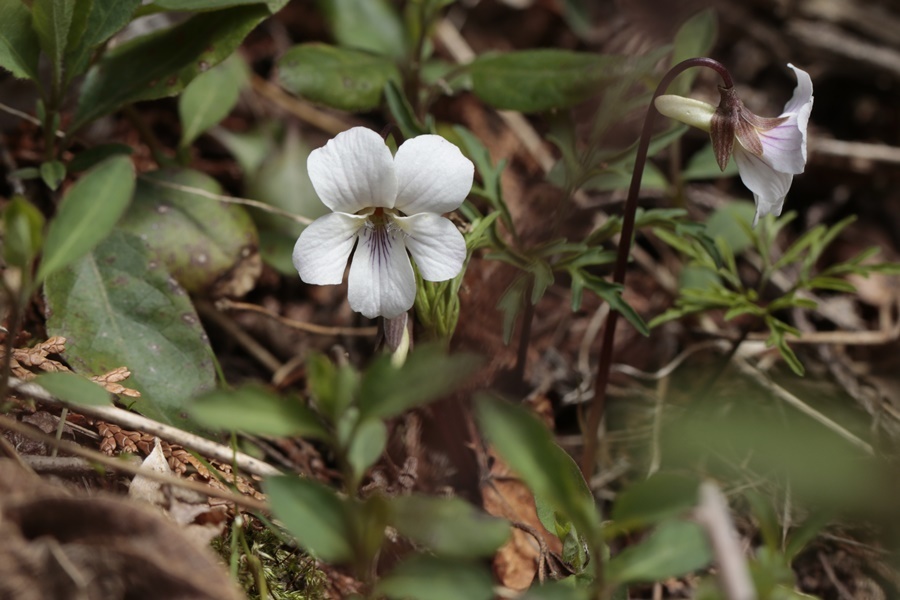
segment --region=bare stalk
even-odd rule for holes
[[[623,221],[613,279],[614,283],[624,285],[629,254],[632,240],[640,186],[657,113],[654,102],[670,85],[677,75],[692,67],[705,67],[713,69],[721,76],[725,88],[734,87],[731,76],[722,64],[710,58],[701,57],[686,60],[672,67],[664,76],[657,87],[649,104],[639,142],[633,174],[624,210]],[[581,468],[585,478],[589,480],[595,468],[598,443],[599,428],[605,412],[607,386],[609,377],[615,333],[619,312],[611,311],[605,323],[595,383],[595,392],[589,410],[585,435],[585,447],[581,462]]]

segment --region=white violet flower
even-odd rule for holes
[[[411,254],[422,278],[428,281],[442,281],[454,278],[462,268],[466,255],[465,239],[451,221],[441,215],[459,208],[473,185],[474,166],[455,145],[436,135],[423,135],[404,141],[394,157],[382,138],[369,128],[355,127],[340,134],[309,155],[307,166],[311,182],[322,202],[333,212],[317,219],[300,234],[293,251],[293,263],[304,283],[320,285],[341,283],[350,254],[356,246],[349,273],[348,297],[351,308],[369,318],[380,316],[390,319],[400,316],[412,307],[416,294],[416,279],[407,251]]]
[[[755,226],[760,216],[768,214],[780,215],[785,197],[795,175],[804,172],[807,156],[807,127],[813,104],[813,89],[810,76],[803,70],[788,64],[795,73],[798,83],[782,114],[776,118],[762,118],[749,111],[737,96],[734,88],[720,88],[721,101],[718,107],[696,100],[673,95],[664,95],[657,98],[654,106],[664,115],[709,132],[719,166],[724,170],[732,153],[736,161],[742,181],[753,192],[756,206]]]

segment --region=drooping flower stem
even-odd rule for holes
[[[687,69],[695,67],[706,67],[715,70],[720,76],[726,89],[733,87],[733,81],[727,69],[719,62],[709,58],[699,57],[683,61],[670,69],[664,76],[657,87],[650,102],[639,141],[633,174],[625,204],[622,227],[613,277],[614,283],[624,285],[634,228],[639,191],[657,112],[654,103],[655,99],[664,93],[675,78]],[[612,357],[613,345],[619,313],[611,310],[604,326],[593,399],[588,412],[587,426],[585,430],[585,447],[581,463],[582,474],[589,480],[595,468],[599,429],[605,412],[607,388]]]

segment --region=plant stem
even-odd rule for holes
[[[668,87],[677,75],[691,67],[706,67],[715,70],[721,77],[726,88],[734,87],[731,76],[722,64],[710,58],[692,58],[677,64],[666,73],[657,87],[650,102],[639,141],[633,174],[624,210],[623,221],[613,279],[614,283],[624,285],[634,226],[639,191],[657,112],[654,102]],[[585,447],[581,462],[582,473],[589,480],[596,464],[599,430],[605,411],[607,386],[611,364],[614,338],[619,313],[611,310],[605,323],[598,365],[594,396],[590,406],[585,434]]]

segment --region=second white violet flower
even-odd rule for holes
[[[293,263],[303,281],[309,284],[340,284],[351,252],[355,249],[349,272],[348,297],[351,308],[367,317],[396,318],[411,308],[416,296],[415,276],[407,251],[411,255],[422,278],[428,281],[442,281],[454,278],[462,268],[466,255],[465,239],[451,221],[441,215],[459,207],[468,195],[473,182],[474,166],[455,145],[436,135],[423,135],[404,141],[394,157],[379,134],[366,128],[357,127],[341,133],[310,155],[307,163],[310,180],[321,200],[333,212],[316,220],[302,232],[294,247]]]
[[[719,166],[723,171],[731,154],[735,158],[742,181],[753,192],[757,210],[753,224],[766,214],[780,215],[785,197],[795,175],[804,172],[807,156],[807,127],[813,104],[813,88],[810,76],[803,69],[787,64],[795,72],[798,82],[792,97],[785,106],[783,113],[777,118],[765,118],[755,115],[744,106],[732,88],[719,88],[722,98],[719,108],[697,100],[671,95],[664,95],[657,98],[654,104],[661,114],[709,132]]]

